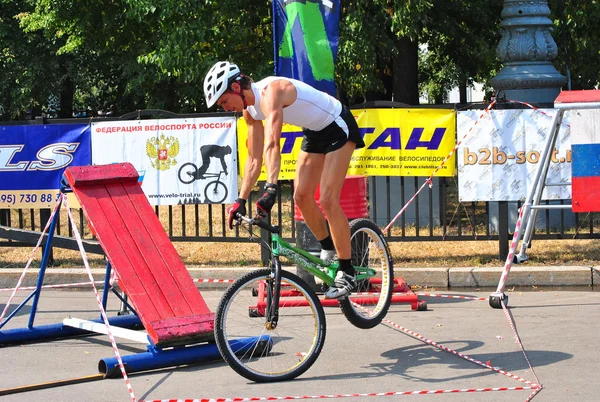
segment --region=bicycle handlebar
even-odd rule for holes
[[[263,229],[271,233],[275,234],[279,234],[280,230],[278,226],[273,226],[263,221],[261,221],[259,217],[250,218],[242,215],[238,212],[235,217],[241,222],[241,221],[245,222],[248,226],[254,225],[258,226]]]

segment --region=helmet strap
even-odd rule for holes
[[[247,109],[248,104],[247,103],[245,97],[245,96],[243,93],[243,89],[239,83],[238,81],[238,85],[240,85],[240,91],[236,91],[232,89],[231,84],[227,92],[235,94],[240,96],[242,99],[244,107],[243,106],[244,110]]]

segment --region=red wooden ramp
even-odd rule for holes
[[[210,311],[177,252],[138,183],[137,171],[130,162],[110,165],[74,167],[67,168],[64,175],[78,199],[91,227],[118,277],[120,287],[124,290],[148,333],[155,346],[170,346],[197,343],[211,338],[214,325],[214,314]]]

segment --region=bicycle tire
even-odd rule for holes
[[[367,329],[372,328],[379,324],[386,315],[391,303],[394,284],[393,264],[389,247],[379,227],[369,219],[360,218],[350,222],[350,226],[352,253],[352,264],[356,266],[366,266],[377,271],[376,277],[357,281],[357,287],[350,296],[339,300],[340,308],[347,319],[358,328]]]
[[[228,190],[226,185],[222,182],[218,180],[210,181],[206,186],[204,191],[205,195],[205,199],[211,203],[216,204],[222,203],[226,199],[228,194]],[[222,191],[218,190],[222,187]]]
[[[325,313],[317,296],[306,282],[292,273],[282,270],[281,275],[282,290],[281,294],[278,323],[275,329],[267,330],[265,319],[258,302],[256,290],[260,283],[267,284],[271,276],[271,269],[261,269],[249,273],[236,280],[223,294],[215,314],[215,340],[223,359],[240,375],[254,382],[269,382],[289,380],[297,377],[309,369],[319,356],[324,343],[326,331]],[[237,350],[237,345],[244,344],[244,339],[248,339],[243,352]],[[304,302],[307,306],[299,307],[290,306],[294,302]],[[298,292],[296,296],[291,296],[289,290]]]
[[[195,181],[196,179],[195,173],[197,172],[197,167],[194,163],[190,162],[187,162],[182,165],[178,171],[178,179],[184,184],[189,184]],[[191,175],[188,174],[189,170],[185,170],[188,168],[192,168],[194,173],[195,174]],[[185,174],[182,179],[182,173],[186,173]]]

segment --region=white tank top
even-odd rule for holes
[[[290,82],[296,87],[297,97],[295,101],[290,105],[283,108],[283,122],[315,131],[319,131],[325,128],[339,117],[342,109],[341,103],[336,99],[328,94],[315,89],[301,81],[284,77],[271,76],[250,85],[255,97],[255,101],[254,105],[248,105],[247,110],[255,120],[264,120],[266,117],[260,107],[260,103],[262,91],[268,84],[276,80],[284,79]]]

